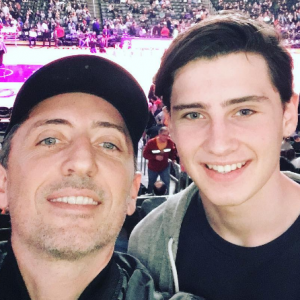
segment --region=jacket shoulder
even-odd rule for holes
[[[121,270],[123,275],[123,285],[122,290],[125,290],[126,297],[124,298],[127,300],[137,299],[154,300],[163,300],[162,296],[158,292],[156,294],[153,280],[150,274],[147,269],[143,266],[139,260],[130,255],[122,253],[114,252],[114,258],[117,264]]]
[[[7,241],[1,241],[0,244],[0,269],[1,267],[3,262],[5,257],[6,257],[7,253],[7,249],[8,243]]]
[[[172,291],[172,281],[171,268],[168,256],[168,244],[171,237],[174,242],[172,247],[174,256],[176,259],[178,240],[181,224],[187,208],[194,193],[198,191],[197,187],[193,184],[183,191],[168,198],[167,201],[155,209],[144,218],[135,228],[130,236],[129,243],[128,252],[139,259],[148,269],[154,280],[156,287],[163,291]]]
[[[165,228],[170,227],[171,228],[173,224],[177,220],[179,216],[183,216],[189,204],[191,198],[198,189],[193,183],[188,188],[175,195],[169,196],[167,200],[162,204],[149,213],[144,219],[140,221],[134,229],[130,237],[130,243],[139,237],[139,244],[142,241],[144,236],[145,242],[151,241],[151,235],[156,236],[159,229],[165,224]],[[172,232],[169,232],[170,236],[172,236]]]

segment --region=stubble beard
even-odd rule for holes
[[[114,245],[126,217],[126,204],[125,200],[122,211],[118,210],[115,215],[113,214],[108,219],[98,222],[99,226],[92,226],[95,228],[81,228],[79,222],[88,217],[85,215],[65,216],[72,219],[72,227],[59,227],[52,223],[50,224],[45,222],[42,216],[39,216],[33,221],[22,212],[22,208],[12,201],[9,202],[15,204],[10,206],[12,229],[12,239],[16,238],[23,244],[27,246],[30,250],[40,255],[56,260],[76,261],[93,254],[110,245]],[[37,199],[41,199],[41,201],[45,201],[45,196],[56,190],[66,187],[79,188],[85,188],[90,189],[96,192],[102,201],[106,201],[105,196],[103,191],[98,189],[94,184],[88,182],[88,180],[80,178],[71,179],[57,184],[52,185],[46,189],[37,192]],[[19,199],[23,199],[15,194],[12,198]],[[88,218],[92,218],[90,215]]]

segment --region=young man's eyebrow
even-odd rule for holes
[[[176,105],[172,107],[172,110],[178,111],[186,109],[191,109],[195,108],[206,109],[210,107],[211,106],[200,102],[196,102],[194,103],[186,104],[182,104]]]
[[[252,95],[248,96],[234,99],[227,100],[222,103],[222,107],[227,107],[231,105],[243,103],[248,102],[260,102],[264,101],[269,100],[269,98],[264,96],[261,96]]]
[[[231,105],[243,103],[248,102],[261,102],[269,99],[268,97],[262,96],[250,95],[252,96],[249,96],[238,98],[227,100],[221,103],[221,105],[223,108]],[[201,109],[208,109],[212,106],[209,104],[208,104],[201,102],[197,102],[193,103],[187,104],[182,104],[176,105],[172,107],[172,110],[178,111],[186,109],[192,109],[196,108]]]

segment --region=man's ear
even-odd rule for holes
[[[135,212],[136,206],[136,202],[140,186],[141,180],[141,174],[140,172],[136,172],[133,179],[132,186],[131,188],[129,197],[130,197],[127,201],[127,215],[131,215]]]
[[[8,206],[7,195],[7,173],[5,168],[0,164],[0,209],[6,208]]]
[[[293,94],[289,102],[285,103],[283,117],[283,136],[285,137],[289,137],[295,130],[297,126],[298,120],[298,109],[299,99],[298,94]]]

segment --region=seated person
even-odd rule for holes
[[[141,215],[142,219],[144,217],[148,214],[154,209],[166,201],[167,197],[166,198],[167,191],[167,187],[165,183],[162,181],[160,180],[155,182],[153,188],[153,192],[154,196],[148,199],[145,199],[142,204],[141,207]],[[157,196],[159,197],[154,197]]]

